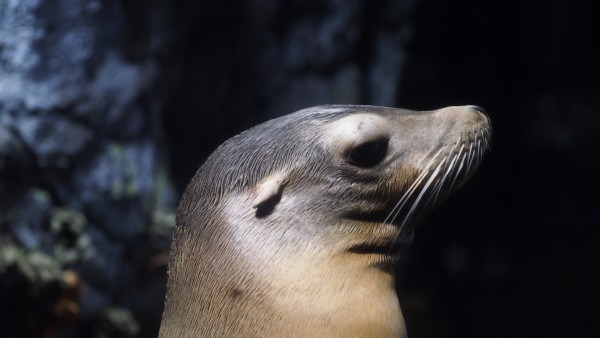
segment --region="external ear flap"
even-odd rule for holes
[[[279,202],[286,182],[283,174],[274,174],[259,184],[257,188],[257,194],[251,206],[256,209],[256,217],[262,217],[266,216],[272,212],[274,208]]]

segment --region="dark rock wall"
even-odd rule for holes
[[[9,319],[0,323],[0,333],[12,336],[54,336],[61,331],[68,336],[154,336],[159,322],[164,294],[166,260],[176,198],[204,158],[228,137],[267,119],[311,105],[330,103],[368,103],[396,105],[410,15],[410,1],[244,1],[223,4],[206,1],[30,1],[5,1],[0,4],[0,233],[5,259],[0,261],[0,317]],[[27,271],[52,271],[46,279]],[[17,290],[25,297],[12,297]]]
[[[201,162],[225,139],[265,120],[314,104],[337,103],[377,104],[419,109],[433,109],[452,104],[476,104],[484,107],[493,119],[494,135],[492,150],[475,178],[419,228],[398,272],[399,292],[411,337],[589,337],[592,331],[600,281],[597,244],[600,239],[596,202],[598,155],[599,61],[598,26],[589,2],[543,1],[351,0],[302,1],[248,0],[238,2],[141,0],[7,0],[0,3],[0,336],[155,337],[162,307],[173,211],[178,197]]]
[[[225,5],[208,2],[183,1],[177,11],[177,49],[169,63],[177,65],[176,88],[168,103],[164,121],[172,144],[176,144],[171,153],[177,173],[175,179],[179,188],[183,187],[205,157],[218,145],[229,137],[262,121],[312,105],[331,103],[368,103],[394,105],[397,100],[403,63],[406,58],[403,46],[409,32],[410,1],[384,1],[372,2],[356,0],[300,1],[254,1],[248,0]]]
[[[137,322],[151,317],[150,331],[156,329],[162,305],[161,295],[164,290],[164,264],[151,265],[152,258],[168,250],[169,230],[161,233],[159,217],[172,211],[175,201],[161,122],[164,96],[161,84],[160,48],[165,44],[159,5],[146,12],[121,1],[1,1],[0,6],[0,240],[7,253],[0,265],[0,336],[51,336],[67,327],[76,335],[97,335],[103,329],[87,328],[106,309],[113,306],[134,311]],[[32,271],[52,271],[54,278],[38,278]],[[65,325],[52,324],[63,320]],[[15,297],[15,291],[24,297]]]

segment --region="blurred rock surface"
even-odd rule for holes
[[[75,304],[53,298],[57,311],[66,313],[76,305],[78,319],[61,328],[66,336],[129,337],[155,337],[160,320],[166,280],[166,269],[176,198],[204,158],[227,138],[264,120],[311,105],[333,103],[364,103],[396,105],[402,67],[405,59],[404,44],[409,36],[411,1],[306,1],[248,0],[232,3],[186,0],[175,3],[163,0],[54,0],[13,0],[0,2],[0,241],[12,244],[0,253],[7,266],[21,266],[20,279],[29,282],[17,288],[4,273],[2,294],[15,296],[10,302],[0,302],[0,313],[11,313],[21,298],[38,307],[46,304],[34,290],[34,274],[49,273],[56,282],[65,276],[76,276],[82,291]],[[0,336],[16,327],[42,327],[41,317],[34,306],[20,309],[30,313],[0,326]],[[23,262],[40,256],[47,269],[39,265],[15,265],[15,251]],[[46,287],[55,282],[35,282]]]

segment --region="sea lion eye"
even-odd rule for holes
[[[376,165],[383,160],[387,152],[388,143],[388,139],[379,139],[377,140],[369,141],[358,145],[350,150],[348,154],[348,162],[353,165],[360,167],[372,167]]]

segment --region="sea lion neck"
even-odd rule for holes
[[[393,277],[390,273],[357,261],[343,250],[341,245],[333,245],[333,241],[313,236],[314,241],[308,241],[305,230],[313,226],[299,216],[284,221],[295,226],[287,228],[274,222],[268,217],[258,220],[252,212],[244,212],[236,206],[250,203],[250,198],[234,194],[223,202],[220,214],[214,215],[219,221],[221,232],[207,228],[206,235],[211,237],[202,239],[209,244],[198,246],[195,242],[183,241],[179,250],[199,256],[212,258],[192,265],[181,262],[179,266],[190,266],[184,270],[178,267],[176,272],[185,283],[174,282],[168,288],[179,290],[168,297],[184,296],[186,300],[169,299],[171,304],[181,304],[186,306],[169,308],[169,314],[178,316],[177,327],[171,328],[170,332],[195,332],[200,335],[237,336],[285,336],[362,337],[374,334],[383,337],[402,337],[404,330],[402,316],[395,293]],[[221,314],[217,316],[199,316],[188,311],[190,307]],[[279,203],[277,213],[289,213],[284,208],[296,202],[286,198]],[[262,326],[249,323],[264,323],[264,318],[271,318],[268,325]],[[356,311],[367,307],[371,311]],[[183,256],[184,261],[191,258]]]

